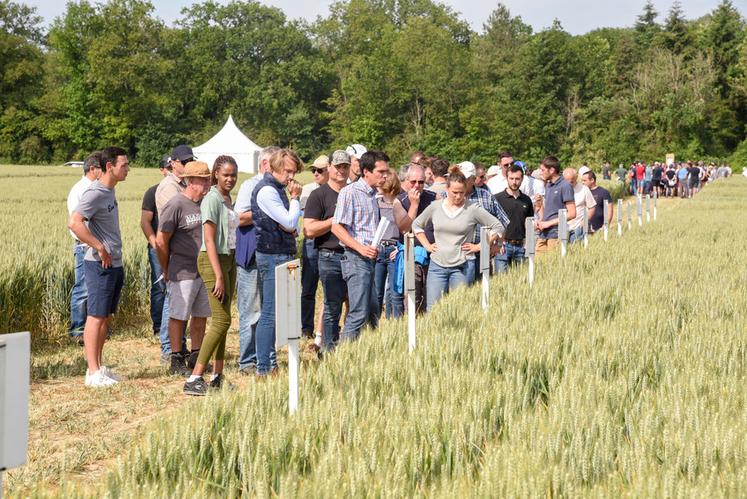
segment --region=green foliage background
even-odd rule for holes
[[[499,2],[479,33],[448,7],[430,0],[351,0],[334,2],[327,17],[310,24],[289,20],[281,10],[250,1],[220,5],[211,1],[192,5],[172,27],[156,17],[151,3],[143,0],[111,0],[103,3],[69,2],[64,13],[44,29],[34,9],[5,0],[0,0],[0,161],[19,163],[57,162],[83,158],[89,151],[115,143],[126,147],[139,165],[151,166],[177,142],[199,143],[217,132],[231,112],[239,126],[258,143],[295,147],[305,158],[354,142],[386,150],[398,162],[418,148],[454,160],[471,159],[493,164],[497,150],[509,148],[515,156],[533,163],[551,152],[570,163],[628,162],[640,157],[661,159],[669,151],[681,158],[731,159],[737,167],[745,166],[747,107],[747,22],[730,0],[723,0],[703,18],[688,20],[677,2],[662,16],[648,3],[630,28],[604,28],[572,37],[558,22],[538,33]]]

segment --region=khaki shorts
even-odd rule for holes
[[[176,320],[185,321],[192,317],[211,317],[211,312],[206,288],[202,279],[198,277],[193,280],[188,280],[168,281],[169,317]]]
[[[547,253],[553,250],[559,246],[559,239],[546,239],[538,238],[536,244],[535,251],[536,255],[540,255],[544,253]]]

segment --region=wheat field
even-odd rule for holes
[[[747,486],[747,335],[746,267],[741,260],[747,237],[738,227],[747,203],[747,181],[736,178],[709,186],[693,200],[674,200],[660,205],[657,221],[605,241],[593,236],[587,251],[575,245],[564,260],[554,253],[538,261],[535,287],[527,287],[525,267],[492,279],[489,311],[479,309],[479,286],[450,294],[418,322],[418,344],[414,354],[407,354],[406,321],[383,321],[378,331],[365,331],[359,342],[344,345],[322,362],[306,361],[302,367],[300,409],[294,416],[287,416],[287,373],[265,383],[249,382],[237,390],[186,402],[166,418],[155,419],[134,435],[104,478],[92,485],[79,486],[74,478],[63,479],[58,487],[33,489],[29,495],[105,497],[373,497],[600,497],[744,497]],[[34,224],[16,224],[17,241],[3,241],[22,257],[14,263],[32,274],[45,264],[29,250],[46,248],[46,262],[72,266],[68,252],[52,260],[49,249],[66,250],[63,213],[46,203],[51,193],[16,203],[15,220],[37,220],[52,232],[50,220],[60,221],[56,245],[31,244]],[[144,244],[130,232],[124,249],[129,263],[145,282]],[[118,188],[123,218],[139,212],[139,197]],[[2,276],[13,265],[5,246]],[[42,215],[22,218],[23,205]],[[133,310],[141,306],[129,293]],[[128,390],[127,382],[112,391]],[[51,197],[62,200],[62,189]]]

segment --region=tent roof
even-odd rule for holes
[[[214,154],[226,154],[230,155],[239,153],[250,154],[257,150],[261,150],[261,148],[238,129],[231,115],[229,115],[228,120],[220,131],[205,143],[192,149],[196,156]]]

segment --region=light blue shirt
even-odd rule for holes
[[[277,223],[290,230],[296,229],[301,213],[300,203],[298,199],[291,199],[288,210],[286,210],[277,190],[270,186],[266,185],[257,193],[257,203],[260,209]]]
[[[235,201],[234,209],[238,214],[251,211],[251,200],[254,188],[263,179],[263,174],[258,174],[253,177],[243,182],[240,188]]]

